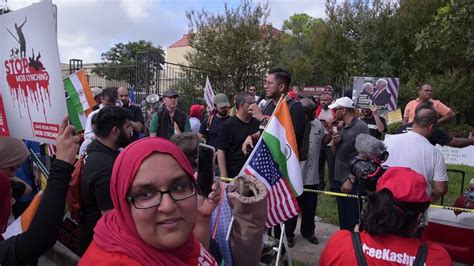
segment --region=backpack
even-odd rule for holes
[[[304,161],[307,160],[309,151],[309,136],[310,138],[311,125],[309,120],[305,114],[304,117],[304,130],[303,139],[301,145],[298,150],[299,158],[300,161]],[[297,102],[298,104],[300,100],[292,99],[288,99],[287,102],[289,110],[291,114],[291,110]],[[272,101],[267,101],[262,111],[262,114],[267,109]]]
[[[77,222],[79,221],[80,210],[81,206],[80,205],[81,187],[82,171],[84,164],[84,160],[87,155],[83,155],[78,159],[74,165],[75,168],[71,176],[71,180],[69,184],[69,188],[67,194],[67,206],[70,213],[72,219]]]

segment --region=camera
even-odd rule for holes
[[[351,168],[351,172],[361,184],[363,188],[370,192],[374,192],[376,188],[377,181],[383,174],[386,171],[387,167],[380,164],[383,162],[376,160],[366,160],[358,156],[356,156],[350,163]]]
[[[351,172],[361,184],[363,189],[371,192],[375,191],[377,182],[387,168],[381,165],[388,159],[388,152],[383,142],[367,134],[361,134],[356,137],[355,146],[358,155],[350,162]]]

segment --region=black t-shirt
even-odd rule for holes
[[[137,122],[141,122],[143,126],[144,124],[144,119],[142,111],[138,106],[130,105],[127,107],[123,107],[128,110],[132,113],[132,117],[133,117],[132,121]],[[131,138],[131,142],[132,142],[139,139],[139,132],[137,132],[134,130]]]
[[[225,154],[226,164],[226,168],[228,177],[234,178],[238,174],[242,168],[248,156],[244,155],[242,151],[242,145],[246,138],[250,135],[256,133],[259,129],[259,121],[253,118],[247,123],[240,120],[236,115],[230,118],[222,125],[218,144],[217,149],[223,150]]]
[[[433,145],[440,144],[442,147],[450,143],[453,138],[453,137],[448,134],[443,130],[437,127],[436,126],[432,134],[428,139],[429,142]],[[411,130],[413,125],[413,122],[406,125],[401,125],[396,134],[400,134],[405,133]]]
[[[110,194],[110,181],[114,162],[120,151],[109,148],[96,139],[87,147],[87,156],[84,163],[81,181],[81,204],[79,224],[79,252],[83,254],[92,240],[93,234],[93,230],[98,220],[102,217],[101,211],[106,211],[112,209],[113,205]]]
[[[206,138],[206,140],[207,144],[217,148],[219,140],[220,132],[222,126],[230,117],[231,116],[224,117],[226,118],[221,118],[216,115],[214,115],[212,119],[212,121],[210,125],[209,130],[207,130],[207,126],[208,118],[204,119],[201,124],[199,131],[199,133],[203,134]]]
[[[366,123],[369,129],[370,135],[378,139],[381,139],[382,135],[383,134],[379,132],[377,128],[376,122],[374,116],[373,116],[369,118],[363,117],[360,119]],[[384,131],[382,132],[387,132],[387,125],[385,119],[382,117],[380,117],[381,120],[384,127]]]

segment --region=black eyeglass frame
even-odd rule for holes
[[[196,195],[196,183],[192,181],[187,181],[189,182],[183,182],[175,184],[171,186],[166,190],[165,191],[157,190],[146,190],[148,191],[159,192],[160,194],[160,199],[158,203],[154,205],[146,207],[137,207],[135,203],[135,198],[138,194],[144,192],[142,191],[141,191],[127,197],[128,202],[133,204],[132,205],[137,209],[147,209],[155,207],[160,205],[162,201],[164,193],[165,194],[169,194],[169,195],[174,202],[179,201],[187,199],[195,195]],[[184,198],[176,199],[175,199],[171,193],[171,190],[175,187],[180,185],[189,185],[191,186],[193,190],[192,194],[189,195]]]

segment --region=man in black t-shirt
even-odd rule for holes
[[[428,137],[428,141],[433,145],[438,144],[442,146],[448,146],[458,148],[463,148],[474,144],[474,136],[467,138],[455,138],[451,136],[439,127],[435,126],[432,133],[430,137]],[[417,106],[415,110],[415,114],[422,109],[426,109],[435,110],[432,102],[423,102]],[[396,134],[401,134],[412,130],[413,122],[406,125],[401,125]]]
[[[276,107],[281,95],[289,93],[289,88],[291,81],[291,76],[289,72],[283,69],[277,68],[273,68],[268,73],[266,77],[265,87],[266,95],[268,99],[262,111],[257,105],[251,105],[250,110],[251,114],[259,121],[265,123],[265,120],[269,119]],[[308,144],[309,136],[305,136],[305,129],[310,130],[309,122],[307,122],[304,109],[300,102],[287,96],[287,102],[294,130],[300,157],[300,161],[305,160],[306,155],[302,156],[309,147],[303,147]],[[249,138],[246,142],[246,146],[251,144],[253,140]]]
[[[133,118],[131,122],[131,125],[133,129],[133,134],[131,139],[131,143],[132,142],[139,139],[139,134],[144,131],[143,130],[144,124],[144,119],[142,111],[140,107],[130,104],[129,94],[128,93],[128,89],[124,87],[119,87],[117,91],[119,99],[122,103],[124,108],[130,111],[132,115]]]
[[[250,105],[255,104],[255,98],[250,93],[243,91],[238,94],[235,99],[235,105],[237,109],[236,114],[223,124],[221,130],[218,144],[217,145],[217,155],[219,168],[221,176],[233,178],[238,175],[250,153],[244,154],[242,150],[242,145],[247,137],[259,132],[259,123],[249,112]]]
[[[373,105],[369,108],[365,108],[361,111],[363,111],[363,116],[359,119],[366,123],[369,129],[370,135],[378,139],[382,139],[382,133],[387,132],[387,125],[385,119],[379,115],[378,109],[377,106]]]
[[[130,138],[132,130],[131,123],[131,113],[122,108],[117,106],[108,106],[101,109],[95,116],[93,120],[94,131],[97,138],[88,145],[81,178],[80,213],[78,229],[79,253],[81,255],[86,251],[93,238],[93,230],[97,222],[105,212],[113,208],[110,192],[110,179],[114,162],[119,153],[119,148],[127,146],[130,142]]]
[[[230,104],[228,98],[225,94],[220,93],[214,96],[214,105],[217,112],[215,115],[211,115],[202,121],[198,134],[200,138],[205,139],[207,144],[217,148],[219,140],[220,132],[222,126],[229,118],[228,112],[230,107]]]

